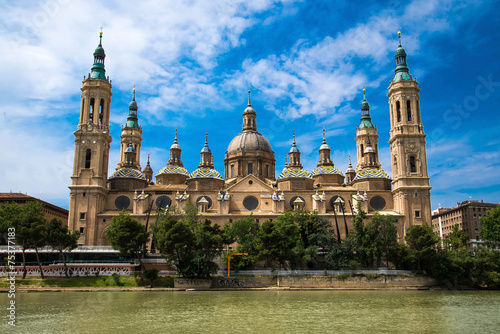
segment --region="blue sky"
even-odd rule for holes
[[[372,117],[378,128],[382,168],[392,175],[388,145],[389,131],[387,87],[394,73],[397,32],[400,26],[410,69],[420,84],[422,118],[427,136],[428,166],[432,188],[432,207],[449,206],[470,198],[494,202],[500,201],[500,127],[498,102],[500,98],[500,4],[496,1],[292,1],[255,0],[251,1],[84,1],[49,0],[40,2],[22,1],[1,1],[0,28],[1,123],[0,138],[3,148],[0,170],[0,192],[23,192],[67,208],[74,150],[74,135],[79,118],[81,80],[90,70],[93,60],[92,54],[98,43],[99,27],[104,26],[103,45],[106,52],[106,73],[113,81],[111,132],[113,138],[109,169],[111,174],[118,161],[120,128],[125,123],[134,84],[136,88],[140,124],[143,128],[142,166],[150,152],[152,168],[156,172],[166,164],[177,126],[185,167],[190,171],[196,170],[207,130],[216,169],[223,174],[224,153],[231,139],[241,131],[241,115],[246,106],[248,85],[252,86],[252,104],[258,115],[258,130],[268,138],[275,152],[277,172],[281,171],[295,131],[304,166],[309,171],[315,167],[324,126],[336,168],[346,171],[349,154],[355,156],[355,128],[359,124],[362,87],[366,86]]]

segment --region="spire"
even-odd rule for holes
[[[363,100],[361,104],[361,112],[362,116],[361,117],[360,124],[358,127],[358,129],[370,128],[374,128],[370,114],[370,107],[368,102],[366,98],[366,90],[367,89],[363,88]]]
[[[129,105],[129,114],[127,118],[127,121],[124,127],[127,128],[135,128],[140,129],[138,122],[137,114],[138,108],[137,102],[135,100],[135,94],[136,90],[134,86],[133,91],[133,98]]]
[[[209,168],[213,169],[214,168],[213,163],[213,157],[210,149],[208,145],[208,134],[206,131],[206,137],[204,146],[202,150],[201,151],[200,163],[198,167],[199,168]]]
[[[105,58],[105,54],[104,50],[102,46],[102,26],[101,28],[100,35],[100,39],[98,47],[95,50],[93,56],[94,54],[94,63],[91,69],[90,78],[91,79],[96,79],[107,80],[105,74],[104,62]]]
[[[175,131],[175,135],[174,142],[170,149],[179,149],[179,150],[181,149],[179,143],[178,145],[177,129],[176,127]]]
[[[248,96],[248,105],[246,106],[251,107],[251,92],[250,87],[249,85]]]
[[[201,152],[203,153],[205,152],[210,153],[211,151],[208,145],[208,134],[206,131],[206,138],[204,146]]]
[[[320,158],[317,164],[317,167],[326,166],[333,166],[333,162],[331,161],[330,152],[331,150],[329,146],[326,141],[326,131],[324,127],[323,129],[323,139],[322,144],[319,149],[319,158]]]
[[[170,150],[170,158],[168,162],[167,161],[167,165],[172,165],[179,166],[183,167],[183,164],[181,160],[181,150],[182,152],[180,145],[178,144],[177,131],[177,127],[175,130],[175,134],[174,143],[171,145]]]
[[[323,140],[322,144],[326,144],[326,136],[325,129],[323,126]]]
[[[396,63],[395,76],[392,81],[395,82],[403,80],[410,80],[412,79],[407,64],[407,54],[403,46],[402,47],[401,37],[401,33],[402,32],[398,31],[398,40],[399,44],[395,54]]]
[[[289,152],[290,153],[300,153],[300,151],[297,146],[296,144],[295,135],[295,131],[293,131],[293,140],[292,147]]]

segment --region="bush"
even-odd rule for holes
[[[157,279],[158,277],[159,270],[155,268],[151,268],[153,269],[147,269],[143,271],[143,274],[144,278],[152,282],[153,281]]]

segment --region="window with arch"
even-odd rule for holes
[[[407,116],[408,122],[411,122],[412,121],[411,104],[410,100],[407,100]]]
[[[92,122],[93,122],[95,102],[95,99],[93,98],[91,98],[90,102],[90,106],[89,121]]]
[[[231,177],[234,177],[234,165],[231,165],[230,168],[230,173]]]
[[[84,104],[85,106],[84,101],[86,100],[82,99],[81,108],[81,114],[80,123],[83,123],[84,119],[83,121],[84,108]]]
[[[365,155],[364,154],[364,146],[365,145],[361,144],[361,156]]]
[[[416,101],[416,109],[417,123],[420,123],[420,114],[419,101]]]
[[[416,173],[416,167],[415,158],[414,156],[410,156],[409,160],[410,162],[410,172],[412,173]]]
[[[91,149],[87,149],[86,151],[85,160],[85,168],[90,168],[91,164]]]
[[[270,177],[269,174],[269,165],[266,165],[266,177],[269,178]]]
[[[253,172],[253,163],[248,163],[248,174],[252,174]]]
[[[398,101],[396,101],[396,106],[397,118],[397,122],[401,122],[401,111],[400,102]]]
[[[100,103],[99,112],[99,124],[102,124],[103,120],[104,110],[104,99],[101,99]]]

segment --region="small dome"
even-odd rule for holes
[[[314,169],[314,170],[311,174],[311,176],[321,175],[330,174],[334,174],[341,175],[343,176],[342,172],[336,168],[331,166],[322,166]]]
[[[167,166],[162,168],[158,173],[156,176],[163,174],[180,174],[184,175],[189,176],[189,172],[183,167],[172,165],[167,165]]]
[[[291,178],[305,178],[312,179],[312,177],[310,173],[303,169],[287,168],[285,168],[282,172],[278,178],[278,180],[282,179]]]
[[[151,172],[153,171],[150,165],[149,164],[149,163],[144,167],[143,172]]]
[[[250,106],[249,106],[244,110],[243,114],[247,114],[249,113],[256,114],[256,111]]]
[[[132,100],[129,105],[129,110],[133,110],[136,111],[138,110],[138,106],[135,100]]]
[[[146,179],[144,175],[141,171],[135,169],[129,168],[120,168],[112,174],[109,178],[109,179],[120,178],[131,178],[143,180],[147,180]]]
[[[366,147],[364,151],[364,154],[371,153],[376,153],[375,149],[370,145]]]
[[[346,171],[346,175],[348,173],[355,173],[355,171],[351,164],[350,164],[347,169]]]
[[[256,131],[246,131],[236,135],[230,143],[227,149],[227,153],[231,153],[241,151],[262,151],[266,152],[273,153],[271,146],[267,139],[263,135]]]
[[[378,178],[391,179],[383,170],[375,169],[364,169],[357,173],[357,174],[353,181],[356,180],[372,178]]]
[[[198,168],[190,174],[190,179],[195,178],[209,178],[222,179],[222,178],[221,174],[214,169],[206,168]]]
[[[300,153],[300,151],[297,146],[292,146],[289,152],[290,153]]]

